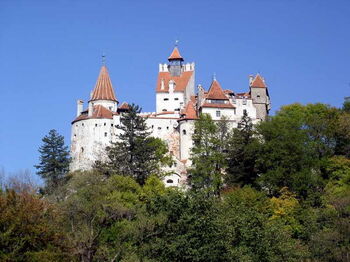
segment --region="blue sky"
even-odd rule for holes
[[[38,162],[38,148],[41,144],[41,139],[51,129],[56,129],[65,136],[68,145],[70,137],[70,122],[74,119],[77,99],[87,100],[96,80],[101,64],[101,54],[105,52],[110,75],[119,101],[133,102],[142,106],[145,111],[153,111],[155,107],[155,85],[159,62],[165,62],[172,49],[176,39],[180,39],[179,48],[186,62],[196,62],[196,83],[208,88],[214,71],[223,88],[244,92],[248,87],[248,75],[259,72],[266,78],[274,111],[283,105],[295,102],[308,103],[320,102],[340,107],[345,96],[350,96],[350,33],[350,1],[302,0],[213,1],[203,0],[181,1],[152,1],[102,1],[75,0],[65,1],[40,1],[0,0],[0,89],[1,107],[0,142],[0,166],[8,172],[28,168],[35,172],[33,165]]]

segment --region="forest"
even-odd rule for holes
[[[266,120],[254,126],[248,116],[244,115],[237,128],[231,130],[229,120],[214,121],[207,115],[201,115],[195,123],[191,156],[192,165],[189,169],[187,185],[183,188],[165,187],[161,179],[166,175],[162,167],[175,164],[167,151],[167,145],[162,140],[151,137],[143,118],[137,114],[142,110],[134,104],[122,117],[120,128],[124,131],[117,141],[106,148],[106,159],[95,162],[93,170],[69,172],[69,152],[62,136],[52,129],[43,139],[36,171],[45,183],[39,186],[22,181],[2,182],[0,192],[0,261],[121,261],[125,262],[206,261],[240,261],[244,262],[293,261],[350,261],[350,103],[344,103],[341,109],[317,102],[316,104],[293,104],[284,106]]]

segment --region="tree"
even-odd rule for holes
[[[38,170],[37,174],[43,178],[45,182],[45,186],[44,193],[50,194],[59,186],[63,184],[66,180],[66,174],[69,169],[70,160],[68,148],[64,143],[64,137],[58,134],[56,130],[52,129],[42,140],[44,144],[39,148],[40,158],[40,163],[34,167]]]
[[[194,133],[192,137],[194,144],[191,151],[192,168],[189,169],[189,182],[193,190],[198,190],[203,189],[218,195],[222,186],[222,171],[225,165],[225,155],[222,149],[221,134],[223,132],[218,132],[218,125],[214,122],[209,114],[201,114],[199,119],[195,123]]]
[[[24,191],[18,193],[13,190],[6,190],[0,194],[0,261],[71,261],[66,237],[61,231],[58,225],[61,218],[61,214],[55,206],[42,199],[34,195]]]
[[[238,185],[242,186],[246,185],[250,185],[254,184],[258,176],[256,166],[256,161],[258,156],[259,144],[258,140],[256,137],[256,132],[254,131],[252,121],[245,111],[243,116],[236,129],[233,129],[228,140],[227,153],[227,166],[225,180],[226,184],[231,186]]]
[[[160,165],[171,162],[169,156],[166,156],[167,151],[167,147],[163,141],[157,138],[151,137],[146,124],[146,119],[139,115],[141,108],[136,105],[131,105],[128,112],[124,113],[121,117],[121,123],[120,128],[122,132],[118,137],[118,141],[110,144],[112,145],[106,148],[108,159],[106,163],[97,163],[97,166],[105,169],[109,175],[113,173],[133,177],[140,185],[144,184],[148,176],[158,173]]]

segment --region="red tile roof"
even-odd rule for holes
[[[105,65],[103,65],[101,69],[94,89],[91,97],[91,101],[96,100],[108,100],[117,101],[109,74],[107,69]]]
[[[124,102],[121,104],[122,105],[117,108],[120,109],[129,110],[130,108],[128,103],[126,102]]]
[[[93,111],[92,116],[88,116],[88,115],[87,111],[86,111],[75,119],[74,119],[72,123],[82,120],[91,119],[113,119],[113,112],[101,105],[97,105],[93,107]]]
[[[169,92],[169,81],[172,80],[176,83],[175,84],[174,92],[184,92],[189,81],[193,74],[193,71],[187,71],[182,73],[180,76],[171,76],[170,72],[159,72],[157,82],[156,92]],[[164,89],[160,89],[162,88],[162,79],[164,82]]]
[[[228,100],[228,97],[225,95],[223,90],[220,85],[218,81],[214,79],[210,87],[208,92],[207,99],[227,100]]]
[[[198,119],[197,113],[193,102],[191,101],[190,100],[187,104],[185,110],[181,113],[185,116],[181,119]]]
[[[179,59],[183,61],[184,60],[180,54],[180,53],[177,47],[175,47],[172,52],[170,56],[169,55],[168,60],[174,60]]]
[[[263,78],[258,74],[257,74],[254,79],[250,85],[252,87],[266,88],[267,87]]]

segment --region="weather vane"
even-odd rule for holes
[[[177,47],[179,42],[179,40],[176,40],[175,43],[176,48]]]

